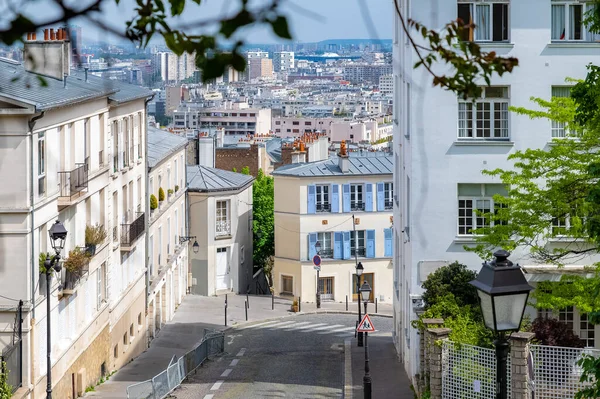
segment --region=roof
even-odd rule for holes
[[[196,165],[187,166],[187,175],[188,191],[205,192],[228,191],[238,190],[246,187],[252,183],[254,178],[249,175]]]
[[[176,135],[149,125],[147,129],[148,149],[148,167],[152,168],[159,164],[162,161],[183,148],[188,144],[187,138]]]
[[[42,111],[74,104],[98,98],[107,97],[111,100],[120,103],[152,96],[152,92],[145,88],[113,80],[99,78],[88,73],[88,82],[85,81],[85,75],[83,71],[71,71],[71,75],[67,77],[66,86],[62,80],[49,77],[44,77],[35,73],[26,71],[23,65],[4,59],[0,59],[0,97],[4,97],[35,106],[37,111]],[[46,86],[43,87],[41,77]]]
[[[282,139],[278,138],[274,138],[267,141],[266,140],[265,146],[267,154],[275,164],[281,162],[281,157]]]
[[[334,157],[327,160],[305,163],[287,164],[273,171],[273,175],[304,177],[327,176],[346,176],[369,175],[386,175],[393,174],[393,158],[389,155],[383,155],[381,156],[357,156],[348,158],[349,167],[346,173],[343,174],[338,164],[339,158]]]

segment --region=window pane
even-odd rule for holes
[[[508,40],[508,4],[493,4],[493,41],[504,41]]]
[[[582,5],[570,5],[570,31],[569,40],[582,40]]]
[[[482,214],[486,213],[490,213],[491,209],[491,200],[476,200],[476,207],[478,212],[476,226],[478,228],[489,226],[489,220]]]
[[[551,10],[552,17],[551,26],[551,40],[565,40],[565,5],[552,5]]]
[[[459,208],[458,225],[459,229],[458,234],[471,234],[472,224],[472,200],[459,200],[458,203]]]
[[[491,103],[477,103],[476,122],[476,137],[481,138],[490,138],[490,127],[491,120],[490,107]]]
[[[494,137],[499,138],[508,138],[508,103],[502,102],[504,103],[494,103]]]
[[[489,5],[485,4],[476,4],[476,18],[475,25],[476,23],[475,34],[475,40],[490,40],[490,9]]]
[[[552,89],[552,97],[561,97],[565,98],[566,97],[570,97],[571,87],[567,87],[553,86]]]
[[[472,117],[473,119],[472,110],[472,103],[459,102],[458,113],[458,137],[463,138],[472,137]]]
[[[500,86],[501,87],[495,86],[493,87],[486,87],[484,88],[485,98],[508,98],[508,89],[509,88]]]
[[[462,20],[465,25],[472,23],[471,10],[471,4],[458,4],[458,17]],[[472,41],[473,39],[472,29],[465,28],[461,33],[461,40],[466,41]]]

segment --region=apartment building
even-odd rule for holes
[[[167,82],[178,82],[192,77],[197,69],[195,65],[195,54],[191,54],[185,53],[179,56],[171,52],[158,52],[153,55],[152,64],[154,73],[160,74],[162,81]]]
[[[566,136],[564,127],[543,119],[534,119],[508,112],[510,106],[538,108],[529,100],[532,96],[549,100],[552,96],[567,96],[572,83],[564,81],[567,77],[582,79],[586,77],[586,64],[600,62],[599,36],[588,32],[581,21],[590,4],[578,1],[558,1],[532,0],[524,2],[504,0],[484,2],[464,0],[442,2],[401,0],[400,5],[405,15],[433,29],[441,28],[444,24],[459,17],[466,21],[474,21],[478,26],[466,34],[464,40],[475,40],[484,51],[495,51],[499,55],[519,58],[519,65],[512,73],[492,78],[491,84],[474,103],[431,85],[432,77],[423,69],[412,69],[416,59],[397,17],[394,42],[394,203],[394,243],[395,249],[394,272],[394,340],[410,377],[418,373],[419,335],[410,325],[421,305],[422,283],[430,273],[449,262],[458,261],[475,270],[480,270],[482,260],[474,254],[463,249],[474,240],[471,229],[483,226],[474,210],[487,211],[494,209],[493,195],[507,193],[498,179],[483,175],[481,171],[510,167],[507,157],[516,151],[547,146],[553,138]],[[577,309],[570,308],[562,311],[564,320],[570,320],[576,334],[585,338],[587,347],[600,347],[600,327],[587,323],[584,314]],[[531,284],[551,277],[549,273],[558,269],[548,264],[534,274],[534,263],[524,248],[516,248],[510,259],[530,271],[526,275]],[[584,258],[574,264],[589,264],[597,259]],[[435,117],[427,117],[427,110],[433,111]],[[568,240],[551,245],[569,245]]]
[[[368,83],[377,84],[379,83],[379,78],[384,75],[392,74],[393,70],[392,65],[384,64],[364,64],[350,64],[344,66],[343,78],[353,83],[360,84]]]
[[[295,57],[295,53],[291,51],[282,51],[278,52],[273,52],[273,66],[275,72],[286,72],[295,67],[295,63],[294,59]]]
[[[300,296],[303,302],[315,302],[318,285],[322,301],[331,301],[358,300],[356,266],[359,261],[365,267],[360,283],[367,280],[372,287],[371,302],[376,298],[382,302],[391,303],[393,298],[392,275],[392,255],[393,161],[391,156],[347,156],[344,145],[339,156],[322,161],[285,165],[273,172],[275,189],[275,261],[273,273],[275,293],[296,297]],[[312,260],[317,253],[323,259],[318,283]]]
[[[249,51],[245,53],[245,57],[247,65],[246,70],[240,74],[242,75],[240,80],[248,81],[251,80],[250,75],[250,65],[252,60],[257,59],[267,59],[269,58],[269,54],[268,52],[260,51]]]
[[[248,61],[248,80],[252,81],[256,79],[269,79],[273,77],[273,60],[266,58],[249,58]]]
[[[380,76],[379,81],[379,89],[382,94],[387,95],[391,95],[393,94],[394,86],[394,78],[392,74],[388,74],[390,75],[384,75]]]
[[[266,108],[262,109],[256,108],[250,108],[247,103],[243,102],[231,103],[227,102],[222,107],[214,108],[197,107],[190,103],[182,103],[173,113],[174,127],[180,129],[198,129],[223,128],[226,135],[234,135],[245,136],[248,134],[261,134],[268,133],[271,129],[271,110]]]
[[[181,302],[188,289],[188,248],[192,247],[196,239],[189,239],[187,232],[187,213],[186,200],[187,184],[185,175],[187,138],[148,126],[148,197],[154,196],[157,201],[149,198],[150,214],[147,234],[148,238],[148,337],[154,339],[164,324],[172,319],[176,308]],[[159,193],[161,189],[165,195],[162,201]]]
[[[62,34],[51,34],[40,40],[25,41],[26,65],[0,59],[0,149],[0,178],[5,188],[0,207],[0,258],[0,347],[9,346],[15,325],[15,299],[24,300],[21,370],[9,370],[23,376],[19,394],[43,398],[46,389],[47,333],[51,333],[52,384],[55,397],[68,398],[82,394],[86,387],[110,371],[118,368],[146,349],[144,230],[145,150],[146,103],[153,95],[148,90],[70,70],[70,44]],[[68,261],[77,250],[89,253],[87,260],[62,269],[51,280],[51,295],[46,298],[46,275],[40,273],[40,254],[53,253],[48,232],[55,220],[60,220],[69,232],[61,256]],[[106,238],[93,247],[86,242],[86,228],[98,225],[106,232]],[[47,331],[46,304],[50,300],[51,331]],[[52,63],[43,62],[47,57],[58,62]],[[45,87],[37,78],[44,75]]]
[[[285,117],[273,118],[272,123],[273,132],[278,136],[283,137],[298,137],[306,132],[310,132],[319,131],[326,134],[330,133],[331,128],[331,124],[344,119],[332,117],[331,118],[303,117],[292,116],[290,117]]]

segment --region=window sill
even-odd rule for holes
[[[454,142],[454,146],[503,146],[510,147],[514,146],[514,142],[507,140],[483,140],[473,139],[463,140],[459,139]]]
[[[454,237],[454,243],[475,243],[476,241],[476,236],[459,236],[461,235]]]
[[[230,234],[228,235],[222,235],[216,236],[215,234],[215,241],[220,240],[231,239],[232,237],[232,235]]]
[[[548,48],[600,48],[600,42],[593,42],[573,41],[553,41],[548,44]]]
[[[557,236],[548,239],[548,242],[555,243],[575,243],[575,242],[579,243],[583,243],[587,242],[587,240],[582,238],[576,238],[568,236]]]
[[[510,49],[514,48],[514,43],[508,42],[503,42],[483,41],[473,41],[482,49],[487,49],[485,50],[497,48]]]

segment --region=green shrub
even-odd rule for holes
[[[69,251],[68,258],[64,261],[64,266],[67,271],[75,273],[79,271],[88,263],[90,259],[90,255],[85,251],[83,251],[78,247],[73,250]]]
[[[171,195],[175,192],[174,191],[173,189],[168,189],[168,194]]]
[[[176,193],[179,189],[179,186],[177,185],[175,185],[175,191]]]
[[[479,307],[479,301],[476,288],[469,283],[476,278],[477,273],[469,269],[464,265],[457,262],[442,267],[430,274],[422,286],[425,290],[423,297],[427,308],[444,299],[447,294],[452,294],[459,306],[470,305]]]
[[[97,245],[101,243],[106,239],[107,235],[106,230],[103,225],[97,224],[93,226],[86,226],[85,233],[85,245]]]
[[[165,200],[165,193],[162,187],[160,187],[159,190],[158,196],[158,200],[161,202]]]
[[[2,372],[5,370],[8,370],[5,362],[1,362],[3,363],[0,363],[0,399],[10,399],[12,396],[12,388],[8,383],[8,371],[5,372],[7,373]]]
[[[153,193],[150,197],[150,206],[151,210],[154,210],[158,208],[158,201],[155,195]]]

